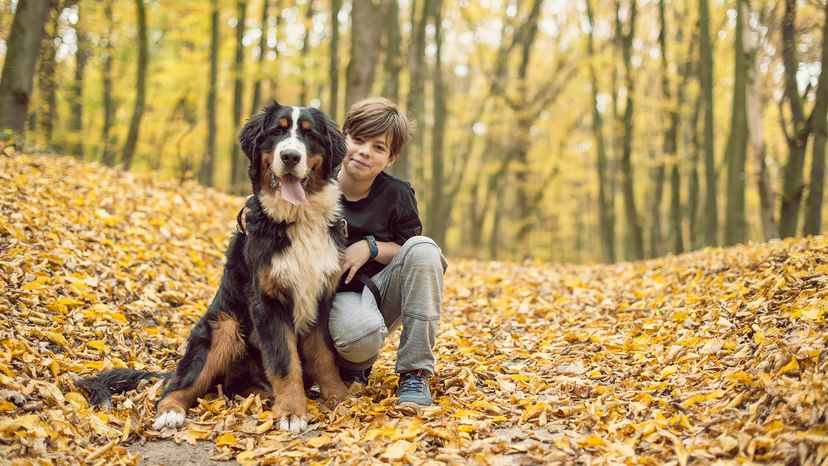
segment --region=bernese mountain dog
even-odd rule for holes
[[[221,382],[224,393],[245,395],[258,392],[272,394],[274,420],[279,429],[298,433],[307,427],[308,417],[305,389],[314,382],[318,383],[321,397],[330,407],[350,395],[340,378],[327,322],[341,272],[340,261],[345,242],[339,200],[340,192],[333,172],[345,156],[346,141],[335,123],[318,109],[281,105],[275,102],[248,120],[238,136],[241,148],[250,160],[249,171],[253,194],[248,200],[244,231],[233,234],[226,256],[226,263],[219,288],[207,311],[192,329],[185,353],[172,374],[156,374],[128,369],[118,369],[78,381],[77,385],[86,391],[91,403],[109,405],[110,394],[135,388],[140,380],[160,375],[168,378],[156,411],[155,429],[184,424],[185,413],[197,400]]]

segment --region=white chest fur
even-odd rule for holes
[[[286,228],[291,245],[272,258],[269,272],[270,278],[278,283],[284,289],[289,290],[293,300],[294,325],[298,334],[304,334],[316,321],[318,313],[318,301],[322,292],[330,292],[340,272],[340,253],[329,233],[329,225],[339,213],[338,197],[339,191],[335,184],[318,195],[320,199],[309,199],[305,209],[297,209],[293,222]],[[274,205],[269,202],[263,202],[266,211],[283,210],[283,205]],[[272,202],[282,204],[275,198]]]

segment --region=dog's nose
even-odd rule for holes
[[[281,153],[280,157],[283,163],[287,168],[293,168],[301,159],[301,154],[294,150],[286,150]]]

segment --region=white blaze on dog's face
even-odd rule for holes
[[[305,142],[298,137],[300,123],[301,107],[290,107],[292,110],[289,118],[284,116],[279,118],[278,122],[279,126],[288,136],[278,141],[274,149],[272,160],[272,171],[276,178],[275,183],[281,192],[284,199],[294,205],[300,205],[304,203],[306,198],[304,189],[308,182],[308,148]]]

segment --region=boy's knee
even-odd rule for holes
[[[438,246],[432,239],[425,236],[414,236],[406,241],[403,245],[401,253],[405,254],[405,264],[410,267],[439,269],[442,273],[446,270],[447,264]]]
[[[357,363],[368,361],[377,356],[380,350],[387,332],[383,324],[367,329],[366,333],[355,339],[350,339],[342,341],[338,341],[334,338],[335,347],[341,358],[348,362]]]

